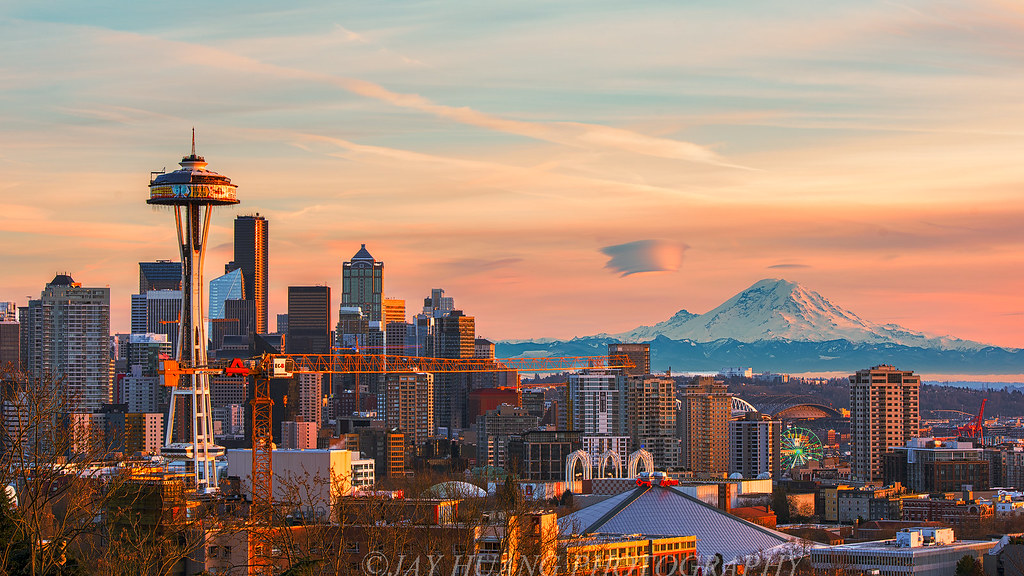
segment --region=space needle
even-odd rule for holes
[[[197,494],[217,493],[216,459],[224,454],[224,448],[215,444],[207,361],[207,338],[205,333],[203,263],[212,210],[216,206],[237,204],[236,188],[227,177],[207,169],[207,162],[195,152],[195,134],[193,129],[191,154],[181,159],[180,169],[167,173],[152,173],[149,186],[150,194],[147,204],[173,207],[182,264],[182,296],[175,358],[182,372],[175,382],[168,382],[172,389],[168,411],[165,442],[160,454],[169,459],[191,463]],[[176,410],[191,407],[191,423],[176,433]]]

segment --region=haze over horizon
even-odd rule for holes
[[[238,186],[239,206],[215,211],[204,273],[209,281],[230,261],[233,216],[260,212],[270,220],[270,318],[286,311],[287,285],[328,284],[336,317],[342,264],[364,244],[384,265],[384,290],[414,312],[431,288],[440,287],[477,321],[478,334],[495,340],[619,333],[665,320],[680,309],[702,314],[763,278],[785,277],[874,322],[1009,347],[1024,348],[1024,163],[1024,75],[1024,7],[1000,0],[815,3],[790,0],[763,6],[740,2],[636,3],[587,2],[312,4],[282,8],[281,3],[151,4],[6,3],[0,10],[0,266],[0,298],[24,305],[59,271],[86,285],[111,285],[112,331],[127,331],[140,260],[177,259],[172,215],[145,205],[149,172],[176,167],[196,127],[198,153]]]

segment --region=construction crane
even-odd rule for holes
[[[225,368],[182,368],[172,360],[164,360],[160,373],[165,379],[165,385],[175,385],[178,376],[201,370],[205,373],[254,377],[254,393],[251,401],[252,411],[252,503],[250,509],[250,519],[256,523],[267,524],[272,519],[273,452],[271,380],[291,377],[298,373],[343,374],[380,373],[452,373],[542,371],[562,371],[589,368],[634,368],[635,364],[625,355],[584,356],[504,359],[484,358],[457,359],[366,354],[266,354],[261,357],[245,360],[237,359]],[[522,406],[522,394],[517,373],[515,380],[518,406]]]
[[[962,426],[958,426],[958,433],[961,437],[974,438],[983,444],[983,427],[985,406],[987,402],[987,398],[983,398],[978,414],[973,420]]]

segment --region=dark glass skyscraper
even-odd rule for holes
[[[159,260],[151,262],[140,262],[140,281],[139,294],[144,294],[148,291],[155,290],[181,290],[182,280],[182,263],[168,260]]]
[[[374,259],[366,249],[366,244],[362,244],[360,250],[354,255],[350,261],[343,263],[342,277],[342,288],[341,307],[352,307],[357,306],[361,308],[364,316],[370,321],[382,321],[382,276],[384,263]]]
[[[330,288],[326,286],[289,286],[288,291],[288,329],[285,341],[285,348],[288,353],[311,354],[329,354],[331,345],[330,336]]]
[[[244,299],[254,301],[256,321],[255,333],[268,333],[267,317],[268,257],[269,222],[257,213],[253,216],[238,216],[235,221],[234,230],[234,265],[242,270],[244,289]]]

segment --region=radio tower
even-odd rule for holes
[[[151,173],[148,204],[173,206],[182,261],[182,296],[178,338],[175,358],[184,373],[173,387],[168,411],[165,444],[161,451],[163,456],[173,460],[191,462],[198,494],[217,493],[216,459],[224,454],[224,448],[215,444],[213,433],[212,414],[208,375],[204,370],[207,366],[206,338],[203,305],[204,300],[203,263],[212,209],[216,206],[237,204],[236,188],[227,177],[207,169],[205,159],[195,153],[195,133],[193,128],[191,154],[180,161],[181,169],[168,173]],[[187,426],[175,436],[176,410],[180,398],[185,405],[191,404],[191,426]]]

